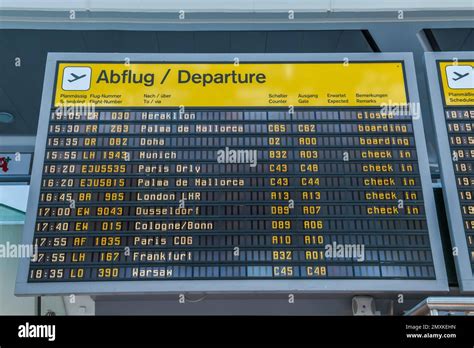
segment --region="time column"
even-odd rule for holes
[[[127,151],[133,126],[124,121],[132,120],[131,112],[83,111],[53,112],[49,127],[35,236],[39,248],[39,256],[32,265],[31,280],[47,279],[56,281],[69,280],[83,280],[91,278],[118,278],[123,271],[112,265],[122,260],[125,238],[118,233],[127,229],[126,222],[122,220],[128,211],[125,174],[132,172],[131,153]],[[92,269],[90,265],[98,263],[100,267]]]
[[[37,219],[35,226],[35,243],[38,247],[38,256],[31,265],[30,280],[45,280],[58,281],[72,279],[83,279],[88,276],[88,271],[83,265],[90,261],[91,255],[86,253],[83,249],[88,243],[88,236],[89,224],[79,220],[89,211],[89,207],[80,204],[93,194],[87,189],[78,190],[83,171],[82,163],[96,159],[96,154],[99,113],[94,111],[77,111],[73,108],[65,110],[58,109],[52,112],[46,142],[45,158],[42,175],[40,196]]]

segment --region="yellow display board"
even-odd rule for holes
[[[456,61],[458,62],[451,61],[449,62],[439,62],[439,69],[443,90],[444,101],[447,106],[470,106],[474,105],[474,61]]]
[[[54,101],[56,106],[79,104],[93,104],[98,107],[225,107],[240,106],[253,107],[326,106],[341,107],[345,106],[358,107],[378,106],[393,103],[407,104],[407,100],[402,62],[369,62],[291,63],[241,63],[237,65],[231,63],[75,63],[59,63],[58,68]]]

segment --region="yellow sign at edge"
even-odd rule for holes
[[[474,90],[473,86],[474,76],[474,61],[463,61],[455,62],[452,61],[448,62],[439,62],[439,67],[441,78],[442,92],[446,106],[470,106],[474,105]],[[462,88],[470,86],[472,88]]]

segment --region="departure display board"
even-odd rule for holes
[[[474,291],[474,170],[474,52],[451,52],[449,53],[432,53],[426,55],[426,60],[429,78],[432,107],[437,134],[438,148],[440,156],[440,166],[446,207],[448,212],[451,237],[453,244],[453,251],[460,286],[463,291]]]
[[[418,102],[412,60],[406,55],[245,55],[237,57],[222,55],[133,55],[49,54],[25,236],[38,250],[36,257],[22,264],[16,293],[90,293],[200,291],[360,291],[447,290],[420,111],[406,106]]]

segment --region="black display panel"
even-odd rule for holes
[[[40,249],[39,258],[31,267],[29,281],[52,281],[116,279],[275,278],[399,278],[434,279],[435,275],[429,241],[411,119],[394,119],[369,109],[327,111],[315,109],[296,110],[293,116],[286,110],[189,110],[181,116],[177,110],[129,111],[99,111],[94,114],[51,114],[42,179],[35,237]],[[325,246],[334,244],[368,248],[364,252],[351,257],[337,257],[338,247],[334,247],[334,259],[327,259]],[[219,163],[220,150],[230,163]],[[75,208],[70,208],[68,202],[75,202]]]

